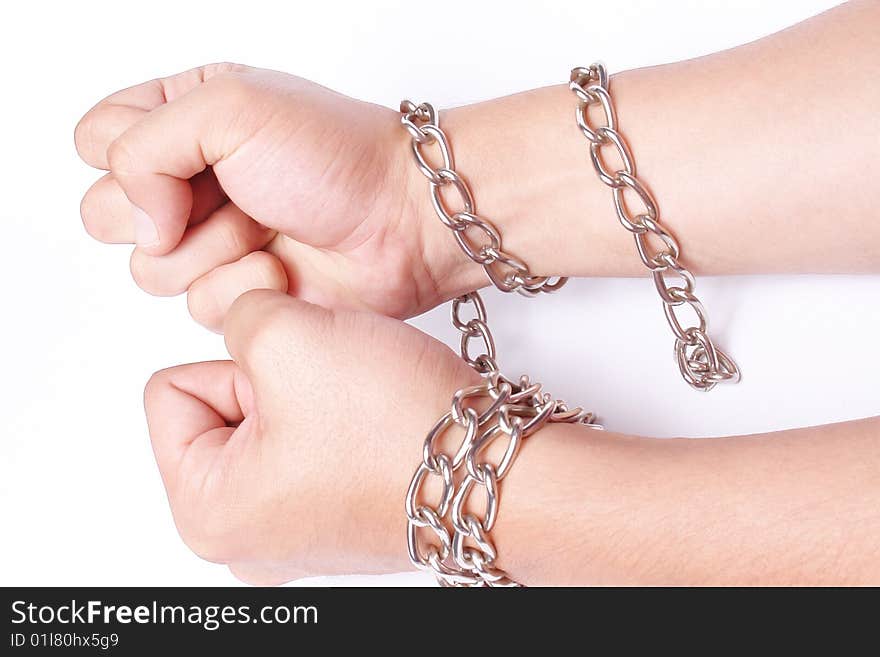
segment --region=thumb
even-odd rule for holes
[[[215,75],[183,94],[155,108],[129,127],[107,147],[107,163],[114,177],[132,204],[136,238],[139,246],[151,255],[162,255],[172,250],[179,242],[186,228],[193,204],[193,193],[189,179],[218,162],[236,149],[250,134],[249,127],[236,120],[244,95],[234,90],[241,86],[234,78],[240,73],[228,72]]]
[[[307,354],[321,353],[321,345],[332,343],[335,333],[333,326],[334,312],[274,290],[256,289],[247,292],[238,297],[229,309],[224,322],[224,336],[228,352],[259,390],[262,381],[277,382],[277,377],[287,378],[292,374],[288,371],[278,372],[286,364],[295,364]]]

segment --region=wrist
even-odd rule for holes
[[[529,586],[605,585],[625,581],[620,572],[610,567],[608,561],[625,562],[626,556],[615,553],[609,561],[609,537],[620,531],[630,509],[626,506],[627,494],[636,487],[644,463],[652,463],[651,439],[625,436],[572,424],[550,423],[525,441],[515,464],[501,486],[499,515],[492,535],[499,555],[497,564],[515,580]]]
[[[377,572],[400,572],[412,569],[406,546],[407,519],[404,510],[404,500],[415,470],[421,459],[424,441],[428,432],[449,409],[454,393],[461,388],[479,384],[482,378],[444,346],[443,353],[449,360],[439,364],[431,358],[425,358],[417,369],[412,371],[410,385],[401,388],[401,393],[395,396],[391,415],[385,419],[388,432],[401,438],[393,444],[403,447],[396,453],[381,452],[384,448],[381,444],[374,458],[377,467],[371,485],[362,489],[356,507],[369,509],[369,543],[360,540]],[[437,500],[441,493],[440,480],[435,476],[428,476],[422,488],[423,500]],[[449,431],[448,439],[453,442],[463,436],[454,428]],[[364,522],[356,522],[345,526],[364,528]]]
[[[615,223],[608,192],[594,177],[586,144],[575,123],[575,98],[564,84],[440,112],[440,125],[449,138],[457,171],[472,189],[477,214],[489,220],[501,233],[503,250],[524,261],[535,275],[587,276],[598,275],[631,275],[639,272],[631,240]],[[440,295],[449,298],[489,284],[485,273],[460,250],[449,229],[438,220],[430,200],[430,185],[410,159],[408,191],[423,234],[423,242]],[[451,206],[456,200],[454,190],[448,193]],[[435,154],[426,146],[426,154]]]

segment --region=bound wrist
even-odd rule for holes
[[[455,169],[471,188],[477,215],[490,221],[501,235],[504,251],[525,262],[533,274],[575,276],[592,274],[594,266],[584,254],[591,244],[589,208],[599,204],[597,197],[601,189],[590,176],[589,159],[574,121],[574,101],[566,86],[546,88],[440,112],[440,126],[448,137],[455,160]],[[437,216],[430,198],[430,184],[412,161],[410,171],[410,191],[432,262],[436,263],[435,279],[443,296],[450,297],[485,285],[489,282],[483,270],[466,256]],[[452,207],[458,207],[460,200],[452,185],[445,185],[444,196]],[[431,145],[423,148],[425,155],[439,160]]]
[[[367,557],[374,572],[401,572],[413,568],[407,556],[406,541],[407,523],[403,505],[405,496],[413,475],[413,465],[421,458],[426,433],[448,411],[453,394],[461,388],[480,384],[481,377],[451,352],[447,352],[449,363],[439,367],[428,358],[413,371],[408,394],[394,398],[394,412],[388,420],[388,431],[404,438],[405,451],[374,459],[376,470],[372,476],[366,478],[368,485],[358,489],[356,495],[357,501],[351,507],[368,510],[369,522],[356,521],[346,526],[360,527],[358,541],[363,556]],[[430,476],[422,489],[426,500],[436,500],[441,493],[439,479]]]

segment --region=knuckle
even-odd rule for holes
[[[216,238],[222,246],[222,253],[237,255],[245,253],[250,250],[247,238],[240,226],[233,221],[228,220],[219,222],[213,227]]]
[[[250,80],[247,76],[243,75],[243,69],[232,67],[234,68],[220,69],[206,81],[206,87],[215,93],[221,95],[228,100],[234,100],[238,99],[245,100],[252,96],[254,90]]]
[[[258,286],[262,285],[267,288],[282,291],[286,291],[288,282],[287,275],[283,265],[278,258],[264,251],[256,251],[247,256],[254,266],[255,280]]]
[[[107,241],[107,237],[106,226],[99,220],[101,208],[97,198],[97,194],[93,185],[86,193],[83,197],[80,204],[80,213],[84,228],[91,237],[100,241]]]
[[[272,312],[272,307],[277,305],[273,294],[266,290],[250,290],[240,295],[233,303],[230,309],[230,313],[248,325],[257,325],[267,319]]]
[[[279,334],[289,329],[291,324],[291,313],[272,294],[262,290],[253,290],[242,296],[246,303],[251,300],[254,318],[251,333],[251,347],[261,350],[272,344]]]
[[[83,225],[87,233],[96,240],[107,243],[116,241],[112,223],[113,217],[107,203],[106,194],[108,188],[106,176],[98,180],[87,190],[80,203],[80,213]]]
[[[172,379],[175,368],[171,367],[160,370],[153,373],[145,384],[144,393],[144,398],[147,402],[157,395],[161,391],[167,387]]]
[[[241,346],[243,355],[249,360],[256,361],[277,348],[278,341],[277,336],[288,329],[293,322],[289,308],[281,301],[285,298],[278,293],[267,290],[251,290],[239,296],[233,303],[228,312],[227,326],[229,327],[227,338]]]
[[[163,273],[157,263],[158,257],[149,256],[136,248],[132,253],[129,264],[130,271],[133,279],[139,288],[154,296],[174,296],[183,292],[185,288],[178,284],[169,276]]]
[[[209,284],[201,280],[198,280],[192,284],[187,292],[187,308],[192,318],[198,323],[209,328],[215,328],[217,317],[217,313],[218,305],[214,294]]]
[[[246,360],[270,370],[277,369],[280,363],[295,353],[311,353],[333,340],[337,330],[334,313],[321,308],[300,302],[277,290],[255,289],[244,293],[234,301],[228,313],[225,325],[227,344]]]
[[[171,505],[175,523],[182,540],[196,555],[205,560],[217,563],[227,563],[250,549],[245,538],[253,533],[247,516],[236,510],[241,507],[242,493],[234,478],[223,467],[206,476],[198,476],[194,479],[184,479],[171,496]]]
[[[215,62],[202,66],[202,71],[203,75],[206,80],[225,73],[239,73],[245,71],[248,67],[238,63],[227,61],[223,61],[219,62]]]
[[[134,153],[129,139],[124,133],[109,144],[107,151],[107,160],[109,169],[115,174],[118,175],[134,170],[137,159]]]
[[[93,129],[92,112],[90,111],[79,120],[74,130],[74,141],[76,149],[80,156],[84,156],[90,151],[93,144]]]

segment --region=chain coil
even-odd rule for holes
[[[499,483],[511,469],[524,440],[549,422],[579,423],[597,429],[593,414],[555,399],[525,375],[516,383],[500,374],[494,339],[487,321],[486,308],[477,290],[452,300],[452,324],[461,333],[460,352],[462,359],[484,377],[481,384],[458,390],[453,396],[451,408],[428,433],[423,445],[422,458],[413,476],[405,498],[408,554],[415,567],[433,572],[441,586],[518,586],[504,571],[496,567],[497,551],[489,535],[497,518],[500,495]],[[406,100],[401,103],[401,123],[411,137],[411,147],[416,166],[430,184],[431,201],[438,218],[450,231],[466,257],[481,265],[498,289],[530,296],[557,291],[568,279],[534,275],[523,261],[503,250],[500,232],[492,223],[476,214],[475,202],[467,181],[455,170],[452,150],[432,105],[425,103],[418,105]],[[456,425],[465,431],[458,448],[452,453],[438,451],[438,442]],[[420,499],[426,481],[435,476],[440,484],[440,499],[433,505]],[[467,511],[467,501],[479,487],[485,497],[485,509],[481,517]],[[500,439],[508,444],[498,464],[483,459],[484,450]],[[435,169],[425,158],[422,147],[436,145],[443,165]],[[441,191],[445,186],[454,189],[459,201],[458,209],[451,209]],[[489,405],[479,413],[472,404],[486,398]]]
[[[685,381],[699,391],[709,391],[719,383],[737,383],[740,379],[740,372],[735,362],[713,343],[708,334],[708,319],[704,307],[694,293],[695,281],[693,274],[679,262],[680,245],[674,236],[660,224],[658,205],[649,189],[637,176],[636,164],[627,141],[619,130],[615,105],[609,89],[609,79],[604,64],[595,63],[588,67],[578,67],[571,71],[569,87],[577,98],[576,121],[578,127],[588,142],[590,160],[600,181],[611,189],[615,211],[622,226],[633,235],[640,260],[651,273],[669,325],[675,336],[674,356]],[[612,147],[622,163],[622,169],[610,170],[602,153],[605,147]],[[697,317],[697,325],[684,325],[677,312],[685,306],[690,307]],[[598,106],[603,114],[600,124],[592,124],[589,115],[590,106]],[[624,199],[628,190],[639,200],[638,212]],[[666,275],[677,276],[671,283],[667,281]],[[655,245],[650,244],[650,237],[655,238]]]
[[[592,414],[580,408],[570,408],[524,375],[516,383],[500,374],[494,339],[488,325],[486,309],[476,290],[452,300],[452,324],[461,333],[460,350],[462,359],[483,376],[481,384],[460,389],[453,395],[451,407],[426,434],[421,457],[405,497],[408,554],[415,567],[432,572],[442,586],[519,586],[496,563],[498,553],[490,535],[498,516],[501,480],[508,474],[525,439],[550,422],[576,423],[602,430]],[[589,143],[589,157],[600,180],[612,190],[615,211],[622,225],[633,235],[640,260],[651,273],[669,325],[676,338],[674,354],[684,379],[697,390],[709,391],[718,383],[739,381],[738,366],[709,339],[707,313],[694,293],[695,276],[679,262],[680,247],[675,237],[660,224],[657,204],[649,190],[636,175],[636,164],[628,144],[617,128],[617,115],[603,64],[572,70],[569,87],[578,99],[576,123]],[[524,262],[502,250],[502,238],[495,225],[477,214],[473,195],[465,179],[455,170],[453,153],[432,104],[404,101],[400,105],[402,124],[409,134],[415,164],[430,184],[431,203],[441,222],[450,229],[461,250],[473,261],[482,266],[495,286],[506,292],[517,291],[527,296],[557,291],[568,279],[533,275]],[[441,451],[439,443],[454,426],[464,431],[460,442],[454,451]],[[423,501],[422,489],[431,476],[440,482],[439,499],[434,504]],[[484,451],[497,440],[507,441],[498,463],[483,458]],[[697,314],[697,325],[683,325],[675,309],[687,305]],[[435,169],[425,158],[422,147],[436,145],[443,164]],[[601,149],[612,145],[624,168],[611,170]],[[486,500],[482,514],[468,511],[467,500],[479,493]],[[440,190],[451,185],[460,201],[457,209],[451,209]],[[602,126],[589,123],[589,106],[599,105],[605,118]],[[640,212],[634,212],[624,197],[627,189],[637,196],[641,204]],[[658,249],[648,241],[651,235],[663,245]],[[474,404],[482,399],[487,405],[479,412]],[[679,280],[670,285],[665,276],[676,275]],[[470,318],[465,315],[464,308],[472,307]]]
[[[454,394],[450,410],[429,431],[423,444],[422,459],[415,471],[406,495],[407,541],[410,560],[417,568],[433,572],[441,586],[519,586],[506,573],[495,565],[498,553],[490,535],[497,519],[501,493],[499,484],[509,472],[524,441],[548,422],[578,423],[597,429],[593,415],[580,408],[569,408],[564,402],[553,399],[539,383],[532,383],[526,375],[514,382],[494,370],[484,375],[481,384],[461,389]],[[440,485],[439,499],[433,504],[423,501],[422,490],[430,477],[436,477]],[[455,451],[440,451],[439,445],[456,426],[464,435]],[[485,450],[498,440],[506,442],[506,449],[496,464],[484,457]],[[475,495],[485,498],[484,512],[480,513],[468,512],[467,501]],[[487,408],[479,413],[473,405],[481,400],[487,401]]]
[[[501,235],[491,222],[477,214],[474,199],[468,183],[455,169],[454,156],[446,134],[439,126],[439,115],[430,103],[415,104],[407,99],[400,103],[401,123],[410,135],[412,152],[416,165],[429,183],[432,206],[441,222],[451,230],[458,245],[469,259],[482,266],[493,284],[504,292],[516,291],[525,296],[554,292],[565,284],[566,278],[534,275],[523,261],[503,250]],[[426,159],[423,148],[435,145],[443,164],[435,169]],[[449,187],[455,190],[458,203],[451,207],[443,195],[443,189]]]

